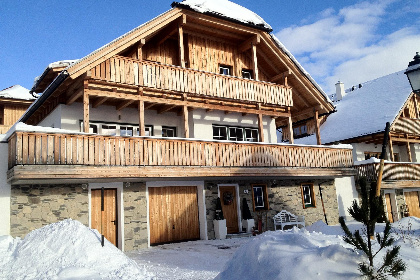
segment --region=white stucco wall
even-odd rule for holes
[[[11,185],[7,183],[7,174],[8,164],[7,160],[0,160],[0,219],[0,235],[10,235],[10,203],[11,189]],[[8,142],[4,143],[0,142],[0,155],[8,155]]]
[[[189,112],[189,133],[191,138],[213,140],[213,131],[212,124],[225,125],[258,128],[258,119],[256,115],[246,115],[244,116],[240,113],[232,113],[226,114],[220,111],[214,111],[208,112],[203,109],[196,109]],[[80,131],[83,117],[83,105],[80,103],[74,103],[71,105],[61,105],[42,121],[40,125],[51,127],[53,126],[68,130]],[[97,108],[90,108],[90,122],[102,122],[138,125],[139,119],[137,108],[126,108],[120,111],[116,111],[114,106],[101,106]],[[154,136],[162,136],[162,126],[169,126],[177,128],[177,137],[184,137],[184,129],[183,116],[173,112],[166,112],[159,115],[156,110],[145,110],[145,125],[152,125],[154,130]],[[271,117],[263,117],[263,126],[265,143],[277,143],[277,138],[275,122]]]
[[[353,159],[354,161],[358,161],[365,160],[365,157],[364,152],[377,152],[381,153],[382,151],[382,145],[380,144],[376,145],[374,144],[358,143],[354,143],[350,145],[354,146],[353,147]],[[408,160],[407,150],[405,145],[401,146],[393,145],[393,151],[394,153],[398,153],[400,157],[400,161],[405,162],[409,161]],[[418,146],[416,151],[412,146],[412,156],[414,153],[418,153],[418,157],[416,158],[420,159],[420,146],[419,148]],[[390,150],[388,145],[387,150],[386,159],[390,160],[389,159],[389,156]],[[414,158],[413,156],[413,161],[415,161]]]
[[[414,162],[420,162],[420,144],[411,144],[411,148],[412,160]]]
[[[62,107],[66,105],[59,104],[46,118],[44,118],[39,124],[39,126],[57,128],[62,128],[61,125],[61,123]]]
[[[336,191],[339,210],[339,216],[345,216],[347,220],[348,220],[352,219],[350,215],[348,214],[347,210],[352,204],[354,200],[358,200],[358,194],[355,185],[355,181],[353,176],[351,177],[336,178],[335,181]]]

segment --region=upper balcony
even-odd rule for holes
[[[385,181],[407,181],[420,180],[420,165],[416,163],[400,162],[391,162],[385,161],[382,180]],[[369,162],[356,165],[357,175],[358,178],[362,177],[366,177],[367,181],[377,181],[379,168],[380,164],[379,160],[374,161],[376,162],[371,162],[372,160],[367,161]]]
[[[323,146],[304,146],[281,144],[274,144],[216,141],[208,141],[193,139],[142,137],[124,137],[78,134],[27,132],[13,132],[8,141],[8,180],[13,184],[53,182],[58,179],[62,182],[84,182],[95,179],[108,180],[135,180],[151,178],[222,177],[263,177],[272,176],[313,178],[318,177],[330,177],[354,175],[352,156],[352,150],[345,148],[335,148]]]
[[[149,61],[145,61],[119,56],[115,56],[108,59],[91,70],[91,78],[112,83],[140,86],[149,90],[170,91],[197,95],[209,98],[227,99],[239,101],[245,101],[289,107],[293,107],[292,88],[278,84],[241,78],[196,70],[171,65],[167,65]]]

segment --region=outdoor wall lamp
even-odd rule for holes
[[[409,62],[408,67],[405,72],[407,76],[413,91],[415,93],[419,94],[420,92],[420,55],[417,51],[415,57],[414,55],[413,61]]]

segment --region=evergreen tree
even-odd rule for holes
[[[361,206],[354,200],[352,205],[348,210],[349,214],[357,221],[363,223],[366,234],[363,235],[357,230],[353,233],[349,230],[345,222],[344,217],[339,218],[340,224],[345,234],[343,238],[344,241],[354,246],[355,248],[364,252],[368,258],[369,263],[364,262],[359,264],[359,271],[370,279],[386,279],[387,275],[395,277],[402,275],[406,269],[406,264],[398,257],[400,246],[394,246],[390,251],[389,249],[384,257],[382,265],[374,267],[374,258],[384,247],[389,247],[394,243],[394,239],[390,236],[391,224],[386,219],[384,213],[384,208],[382,198],[375,196],[375,190],[376,184],[371,184],[370,190],[367,190],[366,181],[365,177],[360,179],[359,183],[361,190]],[[372,251],[372,241],[374,234],[375,224],[384,219],[386,220],[386,224],[382,237],[378,232],[376,235],[376,240],[380,248],[375,252]]]

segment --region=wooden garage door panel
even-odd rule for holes
[[[393,211],[391,204],[391,198],[389,193],[387,194],[385,194],[386,202],[387,214],[389,222],[393,223],[394,222],[393,219],[393,214],[391,213],[393,213],[392,209]]]
[[[118,238],[117,233],[118,232],[117,227],[117,189],[104,189],[104,210],[102,214],[101,207],[101,189],[92,189],[91,192],[91,227],[98,230],[102,234],[106,237],[105,238],[116,246]]]
[[[412,192],[406,192],[404,193],[407,206],[408,206],[410,216],[414,216],[420,218],[420,213],[419,198],[417,190]]]
[[[186,240],[199,239],[199,224],[197,198],[197,188],[194,186],[177,186],[175,187],[169,187],[149,188],[149,214],[150,236],[150,243],[155,244]]]

